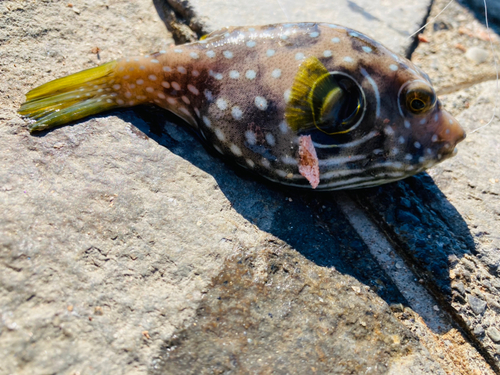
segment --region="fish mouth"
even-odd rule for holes
[[[466,133],[457,120],[446,111],[442,109],[441,114],[441,122],[440,130],[441,131],[437,132],[438,140],[449,147],[452,153],[457,144],[463,141],[466,137]]]

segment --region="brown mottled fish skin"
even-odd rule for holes
[[[153,103],[176,114],[188,122],[222,155],[273,181],[292,186],[311,188],[312,184],[299,171],[300,157],[299,153],[300,133],[291,129],[286,119],[285,112],[291,89],[300,66],[308,57],[316,57],[329,72],[339,72],[351,78],[358,84],[365,96],[364,114],[361,123],[346,134],[328,135],[316,129],[308,131],[317,154],[319,169],[319,182],[317,189],[330,190],[367,187],[398,180],[417,173],[453,155],[456,144],[465,137],[464,131],[452,116],[441,108],[439,100],[430,112],[420,115],[409,113],[400,99],[402,90],[412,81],[431,87],[431,83],[427,75],[405,58],[399,57],[378,43],[354,30],[331,24],[299,23],[248,27],[231,27],[212,33],[202,41],[173,47],[166,51],[135,59],[118,60],[113,83],[103,87],[102,99],[115,102],[120,108],[145,103]]]

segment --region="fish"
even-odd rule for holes
[[[456,145],[465,138],[465,132],[457,121],[442,107],[428,75],[406,58],[399,56],[362,33],[343,26],[326,23],[287,23],[258,26],[228,27],[216,31],[193,43],[171,46],[167,50],[139,57],[120,59],[49,82],[28,92],[18,112],[27,119],[30,133],[60,126],[106,111],[149,103],[170,111],[182,119],[222,156],[276,183],[305,189],[330,190],[366,188],[400,180],[420,172],[456,154]]]

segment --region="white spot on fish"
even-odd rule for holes
[[[288,176],[288,172],[284,171],[285,170],[276,169],[275,172],[279,177],[286,178]]]
[[[234,106],[231,111],[232,115],[235,120],[240,120],[242,116],[243,112],[241,110],[238,106]]]
[[[255,164],[251,159],[247,159],[245,160],[248,166],[252,168],[256,165]]]
[[[362,48],[364,52],[369,53],[373,52],[372,51],[372,48],[371,48],[367,46],[363,46]]]
[[[256,144],[256,136],[254,132],[250,130],[247,130],[245,133],[245,137],[247,141],[248,144],[253,146],[254,145]]]
[[[354,32],[350,32],[349,35],[353,37],[357,37],[360,35],[358,33]]]
[[[451,119],[449,119],[449,124],[453,124],[453,120]]]
[[[391,150],[391,154],[395,155],[399,154],[399,149],[397,148],[392,148]]]
[[[393,131],[392,127],[388,126],[387,125],[384,129],[385,134],[388,135],[394,135],[394,129]]]
[[[397,71],[398,70],[398,66],[394,64],[390,64],[392,65],[389,65],[389,69],[393,71]]]
[[[169,87],[170,89],[170,85],[169,82],[165,81],[164,80],[161,84],[162,86],[168,89]]]
[[[218,128],[216,128],[214,132],[215,132],[216,137],[221,141],[225,141],[225,136],[223,132]]]
[[[188,106],[190,103],[189,97],[188,99],[186,96],[182,96],[181,98]]]
[[[228,59],[232,59],[233,57],[233,53],[230,51],[223,51],[223,53],[224,57]]]
[[[222,80],[223,78],[223,74],[221,73],[216,73],[212,76],[217,80]]]
[[[223,110],[227,109],[228,106],[227,101],[221,98],[218,98],[216,102],[217,107],[221,110]]]
[[[335,37],[330,40],[334,43],[339,43],[340,41],[341,40],[337,37]]]
[[[163,66],[163,71],[167,72],[171,72],[172,68],[171,70],[171,67],[167,66]]]
[[[405,120],[404,123],[405,128],[410,129],[411,125],[409,121],[407,120]]]
[[[415,148],[420,149],[421,148],[421,144],[417,141],[415,143],[414,141],[414,146]]]
[[[190,57],[194,59],[198,59],[199,57],[199,55],[197,53],[193,52],[191,52],[190,55]]]
[[[188,84],[187,87],[189,91],[195,95],[199,95],[199,91],[194,85],[190,84]]]
[[[298,163],[299,162],[295,159],[291,157],[286,155],[287,156],[282,157],[281,159],[284,164],[291,165],[297,165]]]
[[[408,160],[409,161],[413,159],[413,155],[411,154],[406,154],[405,156],[405,160]]]
[[[205,96],[208,101],[212,101],[213,100],[213,96],[212,92],[208,90],[204,90],[204,94]]]
[[[213,144],[214,149],[220,153],[221,154],[223,154],[223,152],[218,146],[214,145]]]
[[[280,131],[284,134],[286,134],[288,132],[289,128],[286,122],[287,121],[282,121],[281,123],[280,121],[279,127]]]
[[[427,120],[425,118],[421,120],[420,119],[420,124],[423,125],[425,124]]]
[[[446,134],[450,134],[450,129],[446,129],[445,132]]]
[[[130,75],[127,75],[123,76],[124,81],[125,80],[128,80],[130,77]]]
[[[180,85],[176,82],[175,81],[171,83],[172,88],[173,88],[178,91],[181,89]]]
[[[326,50],[323,52],[323,56],[326,57],[331,57],[332,55],[332,51],[328,50]]]
[[[255,30],[255,28],[251,27],[252,28],[248,28],[249,33],[250,32],[254,32]]]
[[[248,70],[247,72],[246,70],[245,76],[247,79],[252,80],[256,77],[256,72],[253,70]]]
[[[172,105],[175,105],[177,102],[175,98],[173,98],[169,97],[167,100],[168,103]]]
[[[112,86],[114,90],[118,90],[122,87],[118,84],[116,84]]]
[[[158,80],[156,79],[158,78],[154,75],[150,75],[148,76],[149,80],[154,81]]]
[[[435,114],[434,117],[434,122],[438,122],[439,117],[438,114]]]
[[[313,32],[308,35],[313,38],[314,38],[319,36],[319,32]]]
[[[125,94],[126,99],[127,98],[131,98],[132,94],[133,93],[127,92]]]
[[[398,139],[398,141],[400,144],[404,144],[406,142],[404,137],[402,136],[401,135]]]
[[[167,97],[161,92],[160,92],[157,94],[160,99],[164,99]]]
[[[276,145],[275,138],[271,133],[266,133],[265,138],[266,138],[266,142],[271,146],[275,146]]]
[[[288,36],[284,34],[283,34],[279,37],[283,40],[289,39],[288,38]]]
[[[420,162],[418,163],[422,163],[426,160],[425,159],[424,157],[419,157],[418,161]]]
[[[261,165],[265,167],[266,168],[270,168],[271,165],[270,164],[269,160],[265,159],[267,158],[262,158],[261,161]]]
[[[139,68],[141,70],[145,70],[146,68],[146,67],[141,65]]]
[[[348,56],[344,57],[343,61],[350,63],[354,61],[353,58],[352,58]]]
[[[235,144],[231,144],[230,149],[234,155],[238,156],[242,156],[242,152],[240,148],[236,145]]]
[[[259,96],[257,96],[254,101],[256,106],[261,110],[266,110],[268,106],[267,100],[263,97]]]
[[[106,103],[110,103],[114,102],[110,99],[105,100],[108,102]]]
[[[299,52],[300,53],[296,53],[295,58],[297,60],[302,60],[306,57],[305,56],[304,54]]]
[[[426,153],[430,155],[431,153],[432,155],[432,150],[430,148],[426,148],[425,151]]]
[[[174,52],[177,53],[181,53],[184,51],[181,49],[174,49]]]
[[[438,140],[438,136],[435,134],[434,134],[431,139],[432,142],[437,142]]]
[[[251,40],[246,43],[247,47],[251,48],[255,46],[256,44],[256,42],[252,40]]]
[[[216,54],[215,53],[214,51],[210,50],[206,52],[206,55],[210,58],[214,58]]]
[[[275,50],[271,49],[269,49],[266,51],[266,55],[269,57],[271,57],[275,55]]]
[[[141,79],[138,79],[136,82],[137,85],[141,85],[145,82]]]
[[[211,128],[211,121],[205,116],[203,116],[202,119],[204,123],[207,126],[205,127]]]
[[[200,73],[198,72],[200,71],[194,70],[190,73],[195,77],[198,77]]]
[[[239,79],[239,72],[235,70],[231,70],[229,73],[229,77],[232,79]]]
[[[191,118],[192,118],[191,115],[191,114],[188,109],[187,109],[184,107],[180,107],[179,110],[183,113],[187,115]]]
[[[152,93],[154,92],[154,89],[151,87],[147,87],[146,90],[147,92]]]
[[[122,105],[124,104],[124,101],[122,99],[118,99],[116,100],[117,104]]]
[[[187,70],[182,66],[178,66],[177,68],[178,72],[182,74],[186,74]]]
[[[281,74],[281,70],[280,69],[276,69],[274,70],[273,70],[272,74],[271,74],[273,78],[280,78]]]
[[[200,117],[200,112],[198,108],[196,107],[193,108],[193,109],[195,113],[198,118]]]

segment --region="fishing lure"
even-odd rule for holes
[[[222,155],[270,180],[290,186],[331,190],[374,186],[402,179],[420,172],[453,155],[457,143],[464,139],[465,133],[455,119],[442,108],[428,76],[408,60],[396,55],[377,42],[354,30],[333,24],[292,23],[250,27],[229,27],[212,33],[202,40],[143,57],[118,60],[47,83],[27,93],[27,99],[18,112],[35,121],[29,124],[30,131],[37,131],[57,126],[112,109],[152,103],[170,111],[182,118]]]

